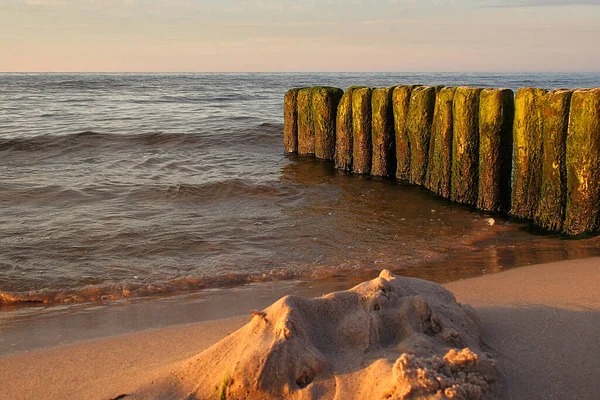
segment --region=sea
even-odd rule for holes
[[[194,296],[269,282],[360,281],[386,268],[403,275],[430,279],[442,283],[536,263],[600,255],[600,240],[593,238],[574,240],[537,231],[526,223],[456,205],[419,188],[389,180],[352,176],[336,171],[330,162],[283,154],[283,95],[291,87],[329,85],[345,89],[351,85],[386,86],[410,84],[520,88],[526,86],[549,88],[600,87],[600,74],[348,73],[30,74],[2,73],[0,77],[0,324],[26,314],[40,319],[55,309],[84,304],[92,305],[176,296]]]

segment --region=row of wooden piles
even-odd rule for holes
[[[542,229],[574,235],[600,233],[600,89],[554,90],[523,88],[514,93],[508,89],[484,89],[469,87],[418,86],[398,86],[386,88],[351,87],[345,92],[338,88],[316,87],[289,90],[284,97],[284,133],[285,151],[334,161],[337,169],[357,174],[394,178],[422,186],[447,199],[486,211],[506,213],[521,219],[531,220]]]

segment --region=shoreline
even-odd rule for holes
[[[209,289],[199,292],[176,295],[99,303],[67,304],[63,306],[52,306],[38,314],[35,310],[25,310],[12,316],[8,315],[4,317],[8,322],[3,326],[0,319],[0,358],[32,352],[73,345],[80,342],[109,339],[114,337],[220,320],[249,315],[251,310],[263,309],[285,295],[292,294],[308,297],[316,297],[335,291],[345,290],[365,280],[345,277],[344,279],[311,282],[297,280],[256,283],[222,289]]]
[[[591,398],[600,391],[600,383],[594,379],[600,348],[595,335],[600,327],[600,300],[596,294],[600,283],[600,258],[588,258],[528,266],[442,285],[455,294],[458,301],[473,306],[479,317],[484,334],[483,341],[496,355],[499,362],[503,386],[502,397],[507,399],[530,398]],[[251,316],[247,315],[108,337],[30,352],[22,352],[0,358],[0,382],[8,398],[30,398],[43,393],[46,398],[74,397],[83,398],[113,398],[151,381],[173,365],[196,354],[249,321]],[[318,295],[319,289],[309,287],[304,289],[304,295]],[[280,292],[270,292],[271,297],[279,296]],[[267,296],[257,300],[267,301]]]

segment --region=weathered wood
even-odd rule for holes
[[[563,229],[569,235],[591,234],[600,232],[600,141],[600,89],[591,90],[576,90],[571,97],[569,124],[566,145],[567,197],[566,213]]]
[[[515,217],[532,220],[536,213],[539,201],[542,170],[542,120],[540,102],[547,91],[543,89],[529,88],[520,88],[515,95],[515,114],[513,128],[513,182],[510,213]]]
[[[353,91],[352,96],[352,115],[353,137],[353,159],[352,172],[358,174],[369,174],[371,171],[372,155],[371,130],[371,112],[372,114],[371,102],[372,88],[358,88]]]
[[[543,153],[542,158],[542,172],[539,202],[534,221],[540,227],[549,231],[561,231],[564,219],[567,193],[566,170],[566,143],[572,90],[557,89],[549,92],[541,100]]]
[[[305,155],[314,154],[315,150],[314,121],[313,122],[312,102],[313,92],[312,88],[303,88],[298,91],[297,97],[298,115],[298,154]]]
[[[393,91],[392,97],[394,120],[395,143],[396,163],[396,179],[408,181],[410,178],[410,146],[409,139],[406,127],[411,94],[415,86],[398,86]]]
[[[385,177],[394,176],[396,168],[395,146],[394,139],[394,121],[392,101],[393,88],[375,88],[372,93],[372,160],[371,175],[376,176]]]
[[[352,117],[352,94],[356,87],[349,87],[343,95],[338,106],[337,112],[336,131],[335,168],[344,171],[351,171],[352,167],[353,138]]]
[[[478,193],[477,208],[488,211],[503,212],[508,212],[510,208],[511,192],[512,158],[512,126],[514,118],[514,92],[509,89],[483,89],[480,94],[479,121],[479,150]]]
[[[451,200],[461,203],[471,205],[477,205],[478,189],[479,147],[479,100],[481,89],[470,87],[460,87],[456,89],[453,104],[453,133],[451,179]]]
[[[298,149],[298,116],[297,97],[299,89],[294,88],[287,91],[284,98],[284,153],[297,153]]]
[[[445,198],[450,198],[451,167],[452,153],[453,121],[453,101],[456,89],[452,87],[444,87],[437,93],[429,149],[429,156],[425,186],[429,190],[440,195]]]
[[[335,152],[335,144],[337,108],[343,93],[342,89],[330,87],[315,87],[313,90],[312,107],[315,137],[315,157],[319,159],[328,160],[333,160]]]
[[[417,87],[412,90],[406,125],[410,148],[410,183],[418,185],[424,184],[426,175],[428,158],[428,153],[435,103],[436,91],[435,87],[424,87]]]

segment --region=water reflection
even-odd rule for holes
[[[444,282],[492,273],[519,266],[600,255],[600,239],[570,240],[559,237],[532,233],[527,223],[513,222],[503,217],[477,212],[467,207],[456,205],[436,196],[421,188],[384,180],[346,175],[334,170],[332,164],[301,157],[290,157],[290,162],[282,168],[280,180],[302,186],[306,191],[301,203],[283,209],[289,219],[296,221],[288,238],[294,242],[298,262],[309,260],[323,271],[337,269],[337,275],[357,275],[372,276],[381,269],[388,268],[404,275]],[[487,222],[491,216],[495,222],[492,227]]]

